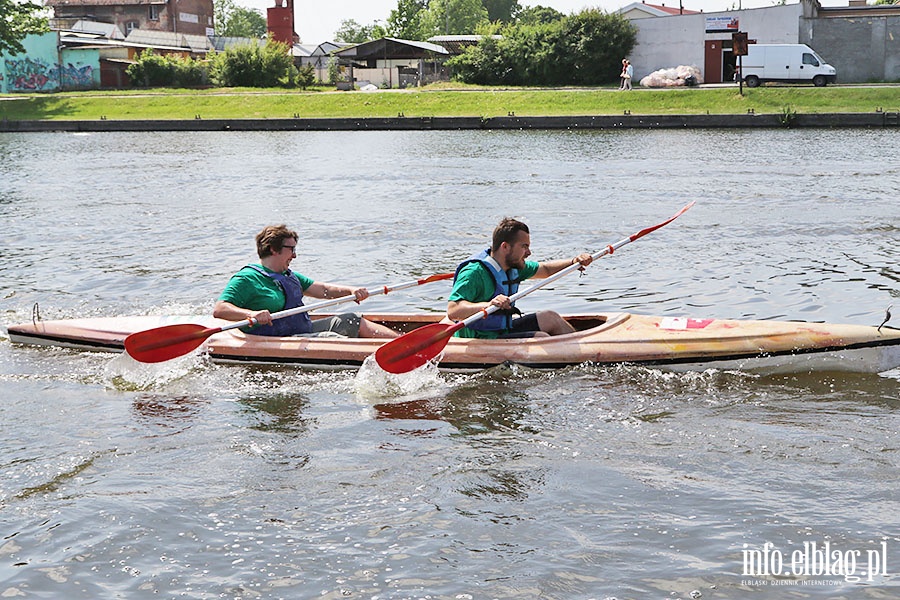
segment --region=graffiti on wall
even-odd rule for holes
[[[93,86],[93,65],[76,66],[69,62],[66,66],[51,64],[41,59],[25,58],[21,60],[5,60],[9,87],[10,91],[44,91],[53,90],[61,87],[65,89],[76,88],[89,88]]]
[[[41,59],[24,58],[20,60],[13,60],[7,59],[5,63],[7,75],[9,79],[9,89],[16,91],[38,91],[55,89],[58,85],[58,76],[54,80],[54,73],[57,69],[56,65],[52,65]]]
[[[59,72],[60,86],[66,89],[75,88],[89,88],[93,86],[93,69],[92,65],[76,66],[69,62],[66,67],[60,67]]]

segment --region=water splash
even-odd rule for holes
[[[207,363],[206,355],[195,353],[160,363],[140,363],[123,351],[105,365],[104,374],[107,385],[119,391],[147,391],[164,388],[169,384],[184,377]]]
[[[354,383],[354,393],[358,396],[367,400],[375,400],[382,402],[386,399],[394,399],[408,401],[411,397],[422,398],[433,396],[446,390],[448,386],[439,374],[436,361],[430,361],[424,366],[404,374],[392,374],[380,369],[373,355],[369,355],[357,373]]]

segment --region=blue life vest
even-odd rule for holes
[[[478,262],[489,271],[495,284],[495,289],[490,299],[500,295],[513,296],[519,289],[519,271],[515,267],[504,272],[499,268],[494,260],[487,260],[490,256],[490,249],[485,249],[466,260],[457,267],[454,279],[458,278],[460,271],[467,265],[473,262]],[[518,313],[513,304],[514,311],[495,311],[488,316],[472,323],[467,327],[479,331],[504,331],[512,328],[512,314]]]
[[[248,332],[255,335],[276,336],[288,336],[312,332],[312,322],[307,312],[302,313],[274,320],[271,325],[261,325],[251,328]],[[251,268],[273,279],[283,292],[285,296],[284,310],[298,307],[303,305],[303,289],[297,277],[289,270],[285,273],[270,272],[253,265],[248,265],[244,268]]]

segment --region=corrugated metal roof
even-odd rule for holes
[[[75,24],[64,30],[76,34],[93,34],[100,35],[108,39],[114,39],[123,40],[125,37],[117,25],[109,23],[105,23],[87,20],[78,20]]]
[[[462,53],[466,47],[478,44],[484,36],[476,35],[440,35],[429,38],[427,40],[441,46],[447,50],[450,55],[458,55]],[[489,37],[496,39],[501,39],[502,35],[493,35]]]
[[[217,36],[212,36],[208,38],[213,49],[218,52],[221,52],[227,49],[240,46],[253,45],[264,46],[266,41],[254,38],[237,37]]]
[[[44,5],[50,7],[60,7],[71,8],[80,7],[103,6],[146,5],[164,5],[168,3],[168,0],[45,0]]]
[[[201,35],[182,34],[173,32],[149,30],[133,29],[124,40],[131,44],[152,46],[186,48],[195,51],[207,51],[213,47],[209,38]]]
[[[354,45],[349,43],[339,42],[333,42],[329,41],[319,44],[311,54],[311,56],[325,56],[336,50]]]
[[[449,55],[445,48],[436,44],[426,42],[386,37],[353,46],[334,52],[338,56],[346,58],[365,59],[398,58],[422,58],[434,54]]]
[[[307,57],[312,55],[316,48],[316,46],[312,45],[297,44],[293,44],[291,51],[292,56],[299,57]]]
[[[700,14],[699,11],[687,9],[682,7],[668,7],[664,5],[658,5],[650,4],[645,1],[640,2],[634,2],[615,11],[618,14],[625,14],[634,10],[642,12],[650,16],[672,16],[681,15]]]

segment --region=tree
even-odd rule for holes
[[[391,11],[387,21],[387,33],[394,37],[411,40],[423,40],[428,37],[423,31],[423,18],[428,5],[428,0],[398,0],[397,8]]]
[[[357,44],[376,39],[383,38],[386,34],[384,28],[376,22],[369,25],[361,25],[356,21],[352,19],[345,19],[341,21],[339,29],[334,33],[335,41],[339,41]]]
[[[434,35],[462,35],[475,33],[479,26],[488,23],[488,11],[484,7],[481,0],[430,0],[426,13],[423,19],[424,31],[427,37]]]
[[[464,82],[482,85],[495,85],[503,83],[510,84],[509,78],[512,74],[512,69],[500,46],[500,40],[492,37],[486,37],[476,45],[466,46],[461,54],[449,60],[447,64],[453,71],[455,78]]]
[[[621,72],[621,57],[629,55],[636,42],[636,28],[631,22],[616,14],[605,13],[595,9],[588,9],[572,15],[561,21],[560,37],[556,40],[558,64],[559,69],[567,72],[571,83],[579,85],[592,85],[615,80]]]
[[[482,0],[482,4],[488,13],[488,19],[492,22],[498,22],[507,23],[514,22],[518,13],[522,9],[517,0]]]
[[[267,21],[260,11],[236,5],[234,0],[214,0],[214,18],[216,35],[222,36],[233,37],[262,38],[267,32]]]
[[[630,53],[636,41],[636,28],[627,20],[618,15],[611,15],[592,9],[553,22],[530,25],[516,24],[503,27],[500,38],[483,37],[478,45],[468,47],[462,55],[449,60],[447,64],[453,71],[456,78],[468,82],[484,84],[529,85],[595,85],[615,80],[619,73],[622,57]]]
[[[566,17],[563,13],[550,7],[545,7],[537,4],[536,6],[524,8],[518,12],[516,22],[520,24],[529,25],[546,24],[561,20]]]
[[[27,35],[40,33],[48,31],[47,19],[37,13],[43,9],[40,5],[29,1],[25,2],[20,2],[16,0],[0,0],[0,53],[18,54],[24,52],[22,42]]]
[[[234,37],[261,38],[267,34],[267,23],[266,19],[259,10],[241,7],[237,7],[229,16],[224,27],[222,36]]]

